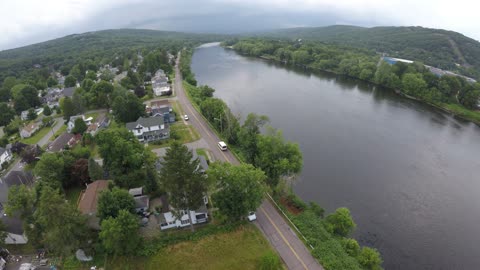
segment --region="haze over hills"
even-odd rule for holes
[[[419,27],[375,27],[369,28],[345,25],[333,25],[335,26],[317,27],[307,27],[284,29],[276,30],[259,34],[258,35],[281,38],[299,39],[327,42],[366,48],[387,53],[392,56],[421,61],[426,64],[445,69],[454,70],[461,69],[462,73],[477,77],[480,75],[480,42],[456,32],[439,29],[435,29]],[[457,67],[456,63],[461,65],[461,67]],[[473,66],[476,70],[471,70]]]

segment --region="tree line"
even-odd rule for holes
[[[480,96],[480,83],[469,83],[462,77],[445,75],[440,77],[433,74],[420,62],[415,62],[411,64],[400,62],[391,65],[381,60],[379,55],[372,51],[367,50],[317,42],[283,41],[260,38],[252,38],[250,39],[233,40],[225,43],[240,53],[257,57],[262,56],[288,64],[299,65],[308,68],[324,70],[338,74],[351,76],[389,88],[398,90],[402,93],[441,107],[447,104],[458,104],[467,109],[474,110],[478,109],[478,104]]]

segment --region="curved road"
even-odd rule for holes
[[[257,218],[256,224],[278,253],[288,268],[297,270],[306,269],[323,270],[323,268],[313,256],[289,225],[286,222],[268,199],[265,199],[262,204],[256,212]],[[221,151],[217,146],[219,139],[217,135],[213,132],[207,122],[193,106],[185,93],[182,83],[182,77],[178,64],[180,57],[179,53],[175,70],[176,75],[174,85],[174,91],[176,91],[178,102],[190,119],[188,123],[195,127],[205,141],[216,160],[227,162],[237,165],[240,163],[230,151]]]

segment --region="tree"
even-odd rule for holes
[[[79,65],[74,65],[76,66],[73,66],[69,73],[69,75],[75,78],[79,81],[83,80],[84,76],[85,73],[81,70]],[[65,86],[68,87],[70,86]]]
[[[34,87],[30,85],[24,84],[20,84],[15,86],[12,89],[12,93],[14,104],[15,109],[18,113],[22,111],[26,110],[29,108],[33,108],[41,104],[38,95],[38,90]]]
[[[97,78],[96,72],[92,70],[88,70],[86,74],[86,76],[84,82],[87,79],[89,79],[93,81],[95,81]]]
[[[20,153],[20,155],[22,158],[22,162],[24,162],[28,164],[30,164],[37,160],[39,156],[40,156],[42,152],[41,148],[37,145],[28,145],[22,149]]]
[[[52,111],[48,105],[46,105],[43,107],[44,111],[43,109],[43,114],[46,116],[50,116],[52,113]]]
[[[5,240],[8,235],[7,231],[6,233],[7,228],[3,222],[4,221],[0,220],[0,245],[4,246],[3,245],[5,244]]]
[[[409,95],[423,97],[423,95],[427,88],[427,84],[426,83],[423,79],[421,74],[415,73],[408,73],[403,75],[402,82],[402,89],[405,93]]]
[[[36,119],[38,115],[37,114],[35,110],[36,109],[31,108],[28,110],[27,119],[31,121]]]
[[[79,158],[81,159],[76,160],[72,166],[71,169],[71,173],[72,179],[74,183],[80,184],[83,186],[88,183],[90,179],[89,174],[88,159],[83,158]]]
[[[265,173],[249,164],[244,164],[237,166],[232,165],[229,163],[215,163],[208,169],[208,178],[214,182],[217,191],[213,196],[214,201],[220,212],[232,221],[240,220],[247,215],[249,211],[253,211],[258,208],[261,203],[263,197],[264,191],[262,184],[266,179]]]
[[[47,82],[47,86],[50,87],[56,86],[58,83],[58,81],[54,78],[51,76],[49,78],[48,76]]]
[[[83,119],[81,118],[76,118],[74,124],[74,128],[72,130],[73,133],[78,134],[82,134],[87,130],[87,126]]]
[[[381,268],[382,260],[379,252],[375,249],[367,247],[363,247],[360,252],[358,256],[358,260],[362,266],[366,269],[373,270],[379,270],[383,268]]]
[[[180,211],[184,210],[191,215],[190,210],[194,210],[201,206],[207,189],[207,184],[206,180],[203,176],[197,169],[199,165],[198,159],[192,160],[193,155],[188,149],[188,148],[175,140],[167,151],[162,164],[163,166],[160,172],[160,178],[168,195],[170,204],[176,209],[176,215],[181,216]],[[193,223],[191,221],[191,230],[194,231]]]
[[[36,202],[36,196],[35,191],[24,185],[15,185],[10,187],[8,191],[8,202],[6,208],[6,212],[8,216],[14,216],[18,215],[22,220],[25,220],[33,214],[35,202]]]
[[[62,112],[63,110],[63,115],[65,120],[69,120],[71,116],[72,116],[76,115],[75,108],[75,106],[72,101],[69,97],[65,97],[61,100],[60,105]]]
[[[241,146],[246,158],[247,163],[255,164],[255,159],[258,154],[258,135],[260,134],[260,130],[269,120],[267,116],[259,115],[253,113],[249,113],[240,131],[239,137]]]
[[[110,217],[102,221],[101,226],[101,231],[99,236],[107,252],[116,255],[132,255],[137,249],[140,243],[140,238],[138,233],[139,225],[138,219],[136,216],[125,210],[120,210],[117,218]]]
[[[113,178],[117,185],[126,188],[138,187],[144,185],[146,175],[145,170],[146,166],[155,162],[156,158],[154,154],[143,146],[131,132],[124,128],[110,128],[101,131],[96,135],[95,140],[99,147],[99,152],[103,160],[103,165]]]
[[[99,180],[104,178],[104,175],[102,167],[91,157],[88,160],[88,173],[91,180],[92,181],[94,181]]]
[[[85,110],[87,103],[85,96],[86,93],[84,89],[82,88],[77,88],[74,93],[72,98],[72,102],[74,106],[74,110],[76,114],[80,114],[85,112]]]
[[[140,116],[145,116],[145,106],[139,98],[133,93],[127,92],[125,96],[117,96],[114,101],[112,107],[113,112],[117,120],[118,120],[124,123],[136,121]]]
[[[111,190],[102,191],[98,199],[97,208],[97,216],[102,220],[112,217],[114,218],[118,216],[121,210],[124,210],[131,213],[134,213],[135,206],[135,202],[132,196],[126,190],[115,187]]]
[[[6,104],[8,103],[1,102],[0,105],[0,126],[4,126],[8,125],[15,116],[15,111]]]
[[[86,78],[86,79],[82,81],[81,86],[81,87],[86,90],[85,91],[89,92],[95,84],[94,80],[90,79],[91,78]]]
[[[64,83],[65,87],[75,87],[77,82],[77,79],[73,76],[70,75],[66,77]]]
[[[91,90],[93,93],[95,97],[95,105],[99,108],[108,108],[110,105],[109,95],[113,92],[114,88],[113,87],[109,82],[103,80],[93,86]]]
[[[41,181],[47,184],[53,188],[57,189],[61,188],[63,183],[65,170],[64,169],[64,161],[60,154],[50,153],[44,153],[41,157],[34,169],[35,175],[41,179]]]
[[[41,231],[42,238],[42,242],[49,251],[59,255],[66,255],[70,254],[79,247],[85,238],[87,230],[85,217],[80,213],[74,205],[66,201],[63,195],[48,186],[44,186],[41,190],[40,195],[34,215],[35,221],[38,225],[34,228]]]
[[[327,227],[331,232],[341,236],[347,236],[355,229],[356,225],[353,220],[351,216],[350,212],[347,208],[341,207],[343,208],[338,208],[335,212],[327,216],[326,219]]]
[[[298,144],[290,142],[285,142],[281,132],[271,128],[269,128],[266,135],[262,136],[259,136],[258,143],[258,155],[255,160],[255,166],[262,169],[268,177],[269,184],[274,187],[278,184],[280,177],[288,177],[300,173],[303,166],[303,158],[300,150]]]

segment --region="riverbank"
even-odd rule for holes
[[[221,44],[224,48],[233,50],[242,55],[250,57],[254,57],[269,61],[271,61],[281,65],[298,67],[310,71],[318,71],[330,73],[339,76],[344,76],[363,81],[371,84],[389,89],[393,91],[401,96],[424,103],[448,113],[452,115],[474,123],[480,126],[480,111],[469,109],[457,103],[447,103],[440,101],[443,99],[438,97],[438,93],[433,94],[429,93],[419,92],[418,95],[423,95],[433,100],[428,100],[425,98],[419,97],[406,93],[397,87],[391,87],[388,85],[380,84],[373,79],[376,77],[371,74],[370,76],[364,75],[362,79],[362,73],[357,73],[361,76],[353,76],[350,74],[331,69],[315,67],[310,64],[289,63],[285,60],[282,60],[273,55],[267,54],[254,55],[240,51],[233,46],[225,46],[225,44]]]

